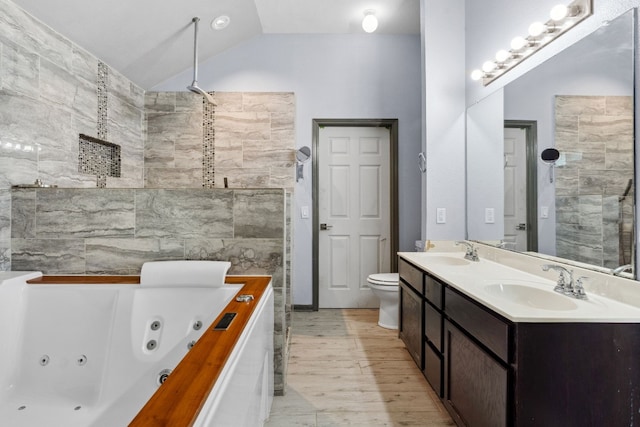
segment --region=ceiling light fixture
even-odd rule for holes
[[[211,21],[211,25],[212,29],[217,30],[221,30],[225,28],[229,25],[230,21],[230,17],[226,15],[219,15],[221,16],[215,18]]]
[[[365,16],[362,22],[362,27],[366,33],[373,33],[377,29],[378,25],[378,20],[375,15],[376,11],[372,9],[368,9],[363,12]]]
[[[496,62],[490,61],[484,62],[481,69],[473,70],[470,77],[474,80],[481,80],[485,86],[517,65],[529,56],[536,52],[580,22],[593,14],[593,0],[574,0],[568,5],[555,5],[550,13],[550,18],[546,23],[534,22],[529,26],[528,37],[515,37],[511,42],[509,51],[501,50],[496,55]]]

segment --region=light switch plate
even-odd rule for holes
[[[493,208],[485,208],[485,223],[490,224],[496,223],[495,222],[495,209]]]
[[[542,206],[541,209],[541,218],[543,219],[547,219],[549,216],[549,208],[546,206]]]
[[[308,219],[309,217],[309,207],[307,206],[304,206],[300,207],[300,217],[303,219]]]
[[[436,223],[438,224],[442,224],[446,223],[446,208],[437,208],[437,212]]]

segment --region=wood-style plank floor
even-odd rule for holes
[[[275,396],[267,427],[311,426],[316,427],[353,426],[409,426],[438,427],[455,425],[405,348],[396,331],[384,329],[377,325],[378,309],[323,309],[317,312],[297,312],[293,314],[291,343],[285,396]]]

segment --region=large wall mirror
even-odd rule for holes
[[[610,270],[633,263],[635,246],[634,228],[634,9],[610,22],[468,109],[467,118],[467,201],[468,239],[501,242],[504,248],[557,257]]]

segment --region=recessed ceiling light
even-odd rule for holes
[[[226,15],[220,15],[220,16],[213,19],[211,23],[211,25],[212,29],[217,30],[221,30],[225,28],[229,25],[230,21],[230,17]]]

